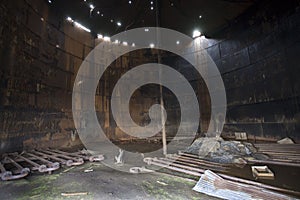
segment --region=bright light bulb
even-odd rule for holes
[[[103,37],[103,35],[99,34],[97,34],[97,38],[100,39],[104,38]]]
[[[128,1],[129,4],[133,3],[131,2],[133,1]]]
[[[151,10],[153,10],[155,8],[151,6]]]
[[[125,40],[122,44],[125,46],[129,45],[128,44]]]
[[[121,22],[117,22],[117,25],[120,26],[122,25]]]
[[[91,4],[88,6],[92,9],[94,9],[95,8],[93,4]]]
[[[135,43],[132,43],[132,47],[135,47]]]
[[[176,44],[179,45],[180,43],[180,41],[176,41]]]
[[[109,40],[110,42],[110,37],[106,36],[105,37],[104,35],[103,40],[108,42]]]
[[[194,30],[193,33],[193,38],[201,36],[201,32],[198,30]]]
[[[74,23],[76,27],[80,28],[87,32],[91,32],[92,31],[79,23],[75,21]]]
[[[148,46],[150,46],[150,48],[154,48],[155,45],[152,43]]]
[[[146,31],[144,32],[149,32],[149,29],[147,28],[143,29]]]

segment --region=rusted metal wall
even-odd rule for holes
[[[227,98],[227,113],[225,125],[222,135],[225,137],[233,138],[235,132],[246,132],[249,138],[259,140],[270,140],[275,141],[284,137],[289,137],[298,142],[300,141],[300,103],[299,99],[300,77],[300,1],[290,1],[284,4],[280,1],[261,1],[248,10],[242,15],[230,23],[228,27],[221,30],[213,36],[209,38],[201,38],[204,47],[216,64],[222,76],[225,86]],[[165,59],[167,65],[172,66],[182,73],[189,80],[191,84],[195,83],[198,87],[198,91],[194,88],[197,94],[201,109],[200,132],[205,132],[209,123],[210,115],[210,100],[208,92],[201,79],[195,75],[198,73],[190,65],[180,58],[169,55],[170,57]]]
[[[300,140],[300,103],[299,99],[300,77],[300,1],[291,1],[283,3],[282,1],[263,1],[237,19],[226,29],[219,32],[215,37],[216,39],[208,49],[208,51],[216,63],[222,75],[225,85],[227,95],[228,107],[225,127],[223,135],[231,136],[234,132],[244,131],[257,139],[261,138],[273,139],[277,139],[285,137],[290,137],[298,141]]]
[[[1,79],[0,84],[0,152],[4,152],[44,146],[71,146],[79,144],[78,136],[74,137],[71,130],[74,129],[71,112],[71,93],[75,74],[85,56],[94,47],[94,39],[91,35],[73,27],[65,21],[63,16],[53,10],[47,5],[46,1],[34,0],[28,0],[8,1],[1,1],[0,8],[0,74]]]
[[[98,42],[91,34],[74,27],[66,21],[64,16],[49,7],[45,1],[35,0],[27,0],[9,1],[1,1],[0,8],[0,147],[0,152],[12,151],[42,146],[63,147],[70,147],[80,143],[79,139],[72,134],[74,127],[71,111],[72,96],[72,88],[78,68],[85,57]],[[293,7],[286,8],[285,12],[279,13],[269,4],[268,13],[264,13],[265,5],[263,6],[250,10],[214,37],[206,40],[207,50],[217,65],[223,77],[227,94],[228,106],[228,111],[223,135],[231,136],[234,132],[245,131],[251,136],[276,139],[288,136],[299,141],[299,123],[300,118],[299,103],[300,27],[300,12]],[[157,56],[152,49],[130,54],[130,58],[123,56],[115,61],[101,79],[95,97],[95,105],[100,124],[111,139],[116,140],[130,139],[130,136],[122,132],[116,125],[110,112],[110,98],[114,85],[120,77],[131,67],[150,62],[157,61]],[[205,132],[210,118],[210,100],[206,86],[191,66],[180,59],[168,54],[162,57],[162,63],[172,66],[182,73],[190,82],[197,94],[200,106],[201,118],[199,132]],[[149,121],[148,110],[151,105],[159,102],[159,91],[157,85],[146,86],[135,92],[130,105],[131,116],[139,125],[146,125]],[[169,137],[175,132],[180,119],[180,108],[173,94],[165,89],[164,103],[168,112],[167,131]]]

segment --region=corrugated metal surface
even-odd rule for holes
[[[209,170],[206,170],[197,183],[194,187],[193,190],[212,196],[218,197],[224,199],[235,200],[239,200],[244,199],[242,200],[263,199],[273,199],[271,200],[278,199],[293,199],[293,198],[280,194],[276,193],[260,188],[253,186],[248,185],[234,182],[225,180],[216,174]]]

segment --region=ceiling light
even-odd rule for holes
[[[153,1],[150,2],[152,6],[153,2]]]
[[[74,23],[76,27],[77,26],[79,28],[80,28],[86,31],[86,32],[90,32],[92,31],[79,23],[75,21]]]
[[[129,44],[125,41],[124,40],[122,44],[125,46],[127,46]]]
[[[151,10],[155,9],[153,8],[155,7],[151,6]]]
[[[132,47],[135,47],[135,43],[132,43]]]
[[[109,40],[110,42],[110,37],[106,36],[105,37],[104,35],[103,40],[108,42]]]
[[[114,42],[116,44],[120,43],[118,42],[120,41],[116,39]]]
[[[155,45],[152,43],[148,46],[150,46],[150,48],[154,48]]]
[[[180,43],[180,41],[176,41],[176,44],[179,45]]]
[[[104,15],[105,14],[101,14],[102,18]]]
[[[120,26],[122,25],[121,22],[117,22],[117,25]]]
[[[146,31],[144,32],[149,32],[149,29],[147,28],[143,29]]]
[[[194,30],[193,33],[193,38],[195,38],[201,36],[201,32],[198,30]]]
[[[115,20],[111,19],[110,22],[113,22]]]
[[[199,19],[203,18],[202,17],[202,15],[199,15]]]
[[[98,16],[100,13],[100,11],[97,11]]]
[[[67,21],[73,22],[72,18],[70,17],[65,18],[67,19]]]
[[[99,34],[97,34],[97,38],[100,39],[104,38],[103,37],[103,35]]]
[[[95,8],[93,4],[91,4],[88,6],[92,9],[94,9]]]
[[[52,3],[52,1],[50,0],[47,1],[50,3]]]
[[[133,3],[131,2],[133,1],[128,1],[129,4]]]

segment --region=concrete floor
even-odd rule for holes
[[[33,174],[23,179],[14,181],[0,182],[0,199],[85,199],[169,199],[206,199],[210,200],[217,199],[194,191],[192,189],[196,182],[192,180],[178,177],[157,172],[145,174],[130,174],[125,172],[121,172],[107,167],[99,163],[87,163],[83,165],[69,168],[64,168],[51,174]],[[79,192],[87,192],[87,194],[66,197],[61,195],[64,193],[76,193]],[[86,172],[83,171],[87,169],[91,169],[94,171]]]

